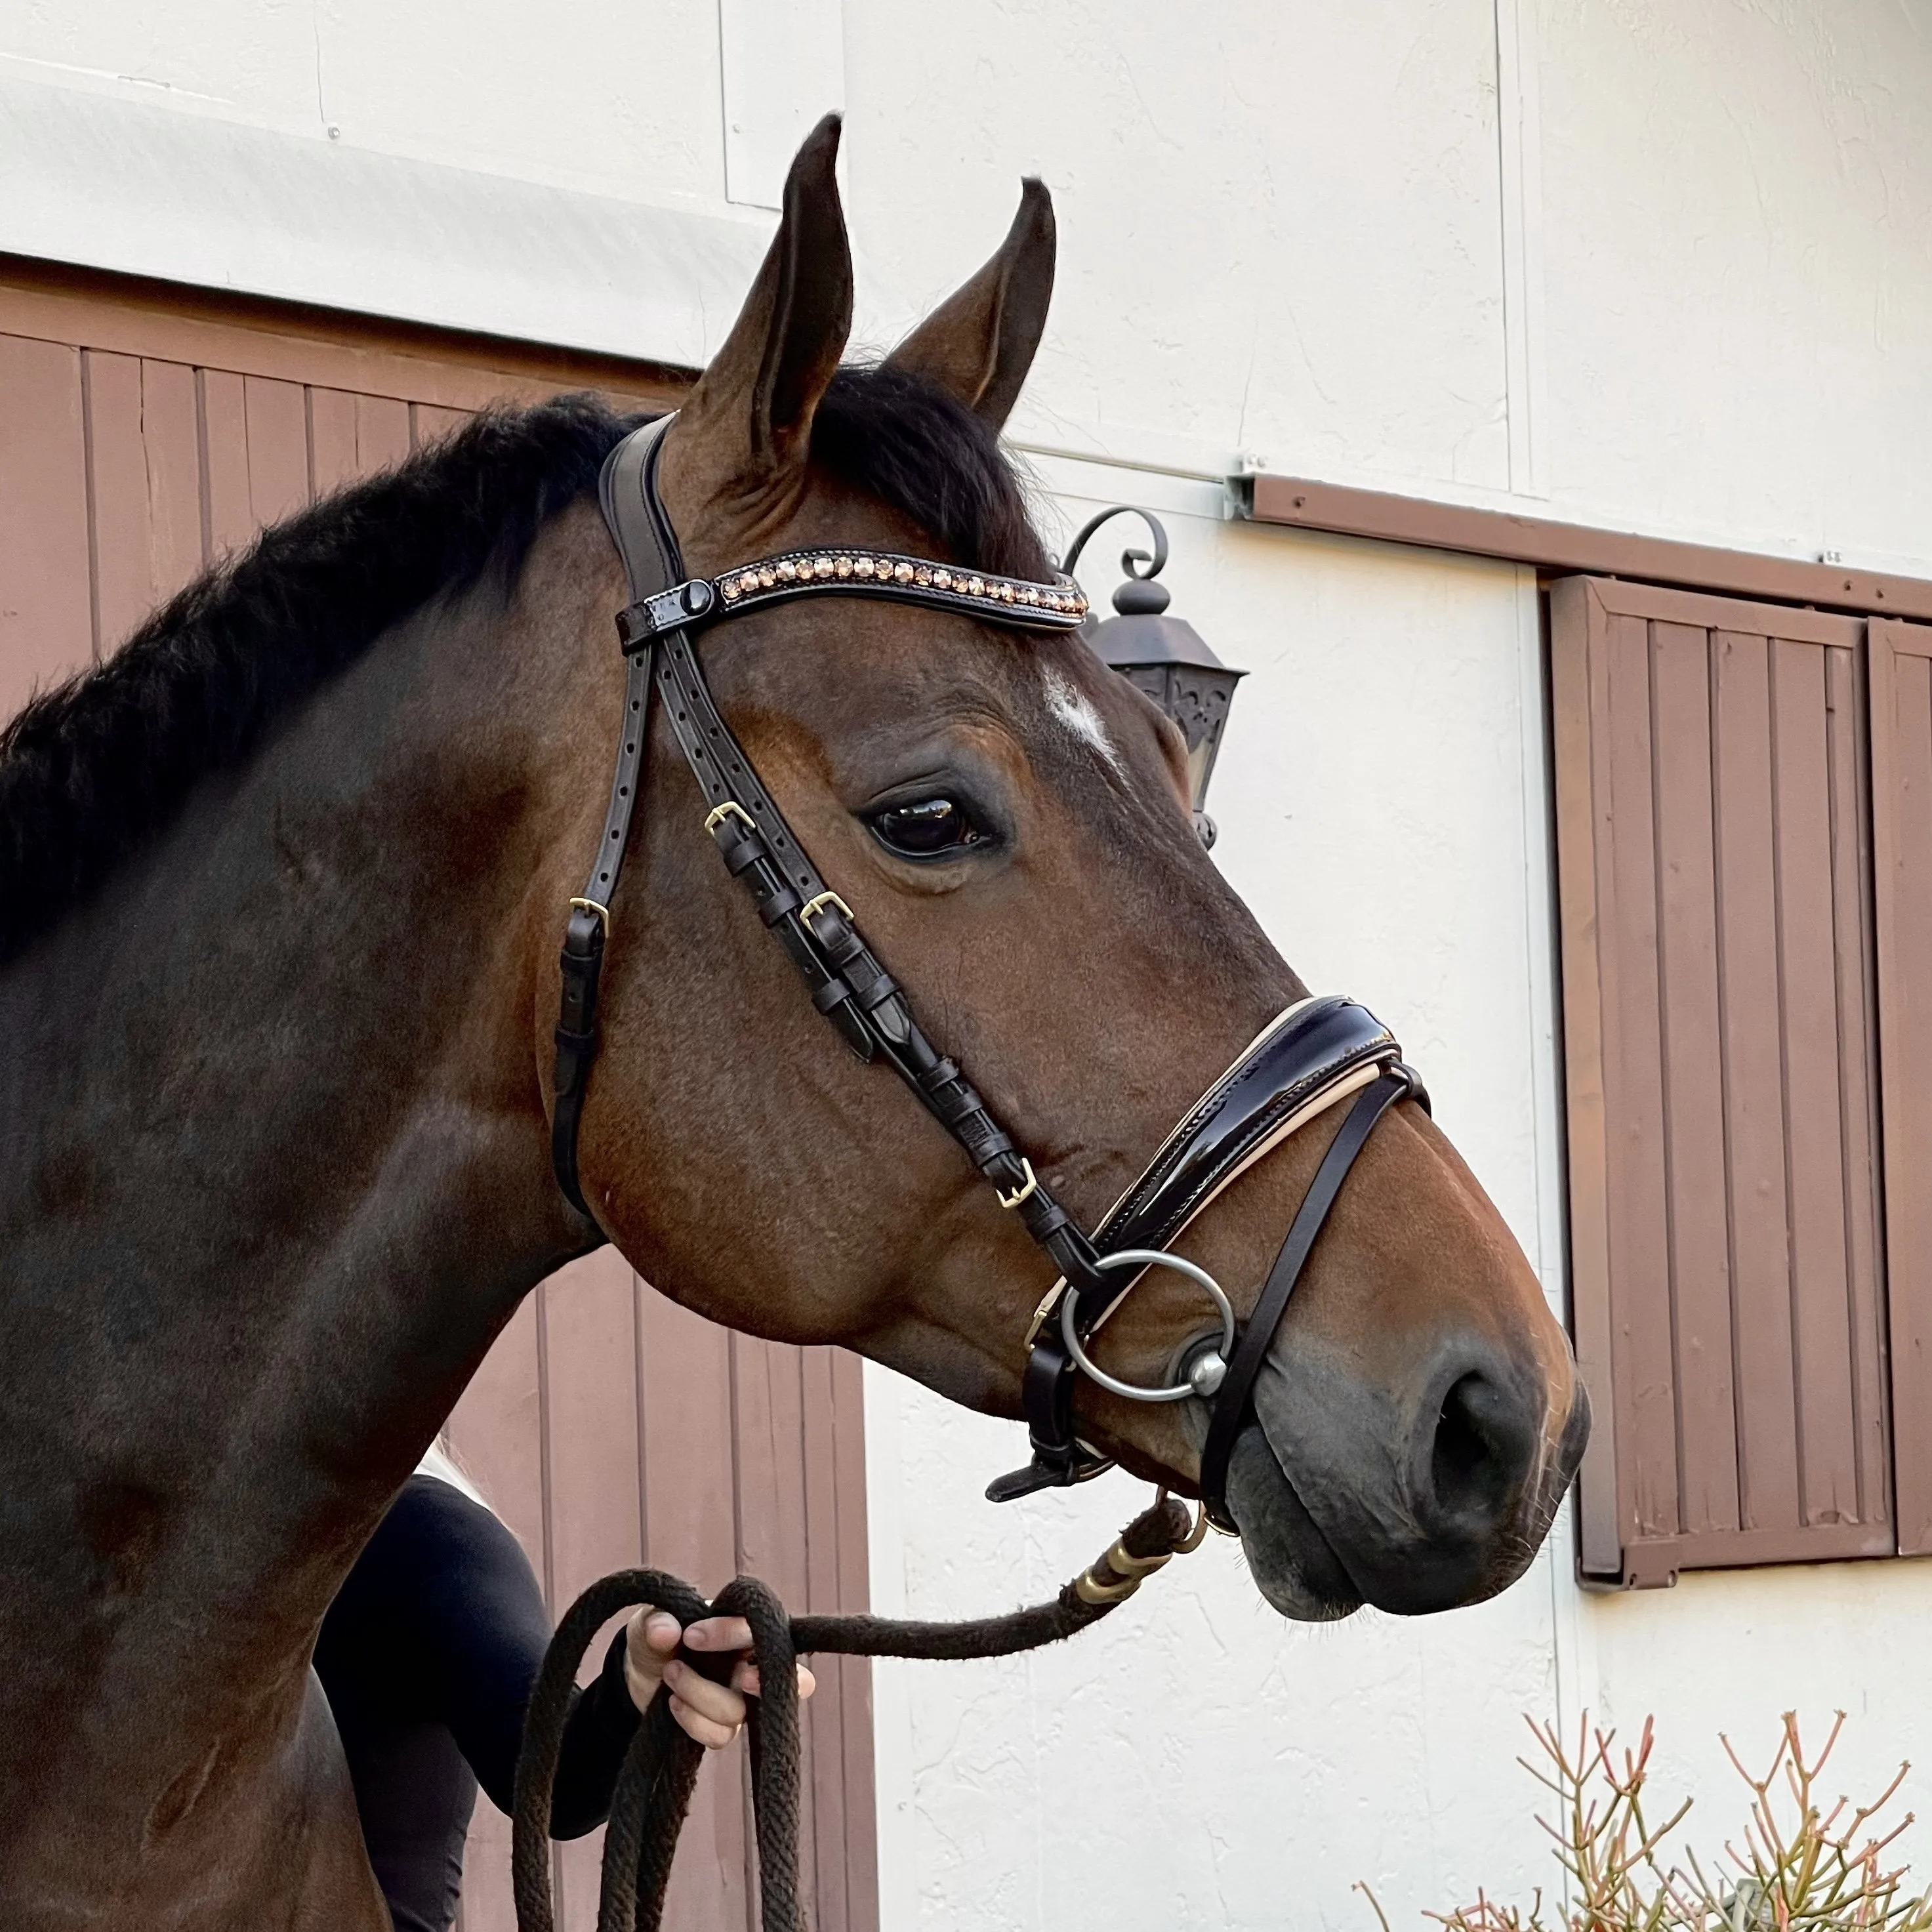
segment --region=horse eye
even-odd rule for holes
[[[926,799],[909,805],[892,807],[872,814],[869,823],[875,836],[890,850],[902,856],[918,860],[948,856],[984,842],[986,834],[961,806],[944,796]]]

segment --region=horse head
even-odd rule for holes
[[[923,1030],[958,1063],[1052,1198],[1092,1230],[1202,1094],[1305,988],[1202,850],[1190,814],[1184,742],[1159,710],[1070,632],[1022,632],[957,610],[832,595],[751,610],[703,637],[703,668],[720,709],[798,839],[898,983]],[[704,831],[707,808],[661,703],[654,708],[631,859],[610,906],[597,1060],[577,1139],[583,1196],[602,1230],[665,1292],[716,1321],[782,1340],[845,1343],[976,1409],[1018,1414],[1030,1330],[1056,1269],[940,1124],[825,1024]],[[1291,1616],[1436,1610],[1494,1593],[1529,1562],[1581,1454],[1587,1411],[1564,1336],[1502,1217],[1420,1105],[1394,1104],[1364,1144],[1264,1356],[1226,1469],[1225,1502],[1262,1592]],[[1051,584],[1054,573],[997,440],[1040,341],[1054,273],[1053,214],[1034,182],[1000,250],[879,366],[842,368],[852,308],[852,267],[833,171],[837,124],[826,122],[799,154],[772,246],[736,325],[661,441],[656,483],[691,578],[718,580],[748,560],[845,546]],[[1348,1108],[1332,1106],[1252,1163],[1185,1226],[1173,1250],[1209,1271],[1245,1318]],[[1137,1402],[1080,1377],[1074,1414],[1088,1451],[1185,1492],[1199,1480],[1208,1404]],[[1162,1384],[1214,1321],[1194,1281],[1166,1268],[1148,1273],[1090,1346],[1116,1378]],[[604,739],[590,736],[577,776],[586,801],[604,796]],[[555,982],[539,1000],[538,1052],[548,1054]]]

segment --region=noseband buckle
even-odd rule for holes
[[[996,1196],[1001,1208],[1010,1210],[1017,1209],[1039,1191],[1040,1184],[1029,1159],[1022,1155],[1018,1159],[1024,1176],[1024,1184],[1010,1193],[996,1191]]]

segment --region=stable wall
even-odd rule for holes
[[[818,112],[843,103],[864,332],[883,342],[988,250],[1010,216],[1017,175],[1038,171],[1056,191],[1064,260],[1054,326],[1017,428],[1023,440],[1217,475],[1246,451],[1276,470],[1486,502],[1526,496],[1568,516],[1752,548],[1914,569],[1932,545],[1932,478],[1920,461],[1932,410],[1932,25],[1921,6],[1854,0],[1822,8],[1786,0],[1239,0],[1186,17],[1150,0],[1046,7],[876,0],[571,0],[536,14],[508,0],[253,5],[240,0],[92,0],[0,15],[0,247],[671,361],[715,346],[768,226],[783,154]]]
[[[1373,1928],[1364,1880],[1400,1928],[1487,1892],[1520,1900],[1561,1880],[1532,1820],[1544,1796],[1518,1767],[1527,1717],[1614,1724],[1631,1742],[1654,1713],[1659,1790],[1697,1798],[1696,1843],[1712,1852],[1741,1828],[1745,1808],[1719,1733],[1766,1763],[1789,1707],[1821,1738],[1837,1709],[1850,1714],[1834,1774],[1868,1798],[1932,1735],[1932,1682],[1909,1667],[1932,1609],[1932,1562],[1890,1561],[1687,1576],[1675,1590],[1616,1596],[1578,1590],[1567,1511],[1529,1574],[1493,1604],[1414,1622],[1365,1612],[1338,1626],[1290,1626],[1262,1605],[1234,1547],[1218,1538],[1166,1572],[1112,1620],[1054,1654],[954,1669],[881,1662],[876,1676],[883,1924],[1024,1929],[1089,1922],[1096,1896],[1124,1928]],[[1354,993],[1390,1023],[1429,1082],[1438,1121],[1470,1162],[1559,1301],[1563,1258],[1540,644],[1534,576],[1509,566],[1220,521],[1199,486],[1142,480],[1173,536],[1176,605],[1230,661],[1249,668],[1214,782],[1218,860],[1312,988]],[[874,1605],[954,1615],[1048,1592],[1138,1506],[1146,1492],[1126,1476],[995,1509],[980,1496],[986,1478],[1021,1459],[1021,1431],[962,1414],[902,1378],[867,1369]],[[1106,496],[1072,495],[1072,465],[1056,465],[1054,512],[1070,529]],[[1932,1775],[1908,1778],[1898,1810],[1932,1809]],[[1932,1840],[1916,1857],[1932,1884]]]
[[[1372,1913],[1352,1887],[1366,1880],[1401,1924],[1477,1887],[1527,1881],[1538,1849],[1509,1801],[1523,1713],[1552,1711],[1562,1699],[1555,1618],[1574,1594],[1562,1538],[1516,1589],[1480,1609],[1411,1622],[1366,1612],[1339,1626],[1288,1625],[1262,1603],[1234,1544],[1214,1537],[1106,1624],[1054,1653],[950,1672],[882,1663],[876,1673],[884,1924],[1013,1928],[1088,1923],[1103,1898],[1109,1923],[1136,1928],[1337,1926],[1372,1932]],[[1176,604],[1231,661],[1249,668],[1215,779],[1216,857],[1312,988],[1354,993],[1390,1023],[1429,1081],[1438,1119],[1485,1180],[1556,1292],[1546,932],[1540,770],[1540,680],[1534,582],[1511,568],[1222,524],[1208,490],[1147,482],[1173,535]],[[901,1599],[916,1613],[981,1606],[1050,1588],[1141,1504],[1146,1491],[1124,1475],[996,1510],[979,1496],[986,1476],[1019,1459],[1019,1430],[958,1415],[902,1378],[868,1370],[874,1605]],[[1064,496],[1054,506],[1070,524],[1090,503]]]
[[[536,12],[499,0],[390,8],[96,0],[0,18],[0,248],[676,362],[716,345],[770,227],[776,156],[829,97],[843,93],[863,335],[882,344],[991,248],[1026,169],[1054,187],[1064,241],[1060,299],[1017,429],[1070,524],[1092,503],[1130,497],[1169,516],[1176,604],[1249,679],[1215,785],[1222,862],[1311,984],[1354,992],[1391,1021],[1428,1076],[1440,1114],[1558,1294],[1563,1252],[1534,589],[1513,569],[1220,523],[1216,477],[1249,452],[1274,469],[1800,555],[1932,571],[1932,28],[1916,6],[1603,0],[1246,0],[1184,19],[1148,0],[1060,7],[669,0],[644,12],[590,0]],[[1691,1577],[1667,1594],[1583,1598],[1561,1531],[1529,1576],[1497,1604],[1412,1624],[1366,1615],[1330,1629],[1280,1624],[1219,1541],[1064,1652],[1006,1664],[882,1667],[877,1696],[885,1924],[1369,1927],[1364,1877],[1402,1925],[1424,1907],[1549,1878],[1516,1757],[1526,1713],[1664,1718],[1660,1776],[1697,1792],[1720,1838],[1737,1814],[1714,1732],[1766,1748],[1782,1708],[1852,1714],[1842,1762],[1862,1790],[1932,1732],[1932,1692],[1913,1672],[1932,1568],[1903,1562]],[[1018,1434],[868,1371],[874,1600],[958,1614],[1053,1586],[1136,1506],[1126,1479],[994,1510],[979,1488],[1017,1456]]]

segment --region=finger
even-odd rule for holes
[[[686,1645],[693,1650],[718,1652],[749,1649],[754,1640],[748,1622],[743,1618],[719,1617],[703,1619],[692,1624],[683,1636]]]
[[[623,1666],[627,1689],[634,1706],[642,1712],[656,1695],[668,1659],[674,1652],[682,1631],[674,1616],[646,1605],[634,1615],[627,1628]]]
[[[729,1682],[732,1688],[750,1697],[760,1694],[761,1687],[758,1666],[748,1659],[739,1661]],[[801,1662],[796,1666],[799,1696],[802,1701],[811,1698],[816,1689],[816,1677],[809,1667]]]
[[[638,1620],[642,1624],[641,1638],[650,1649],[666,1659],[677,1650],[682,1634],[681,1627],[670,1612],[646,1608]]]
[[[716,1682],[681,1661],[674,1661],[666,1667],[664,1682],[675,1697],[703,1717],[734,1730],[745,1721],[746,1713],[743,1696],[728,1684]]]
[[[707,1749],[718,1750],[730,1743],[736,1735],[736,1726],[718,1723],[691,1707],[675,1694],[670,1698],[669,1708],[676,1721],[693,1739]]]

